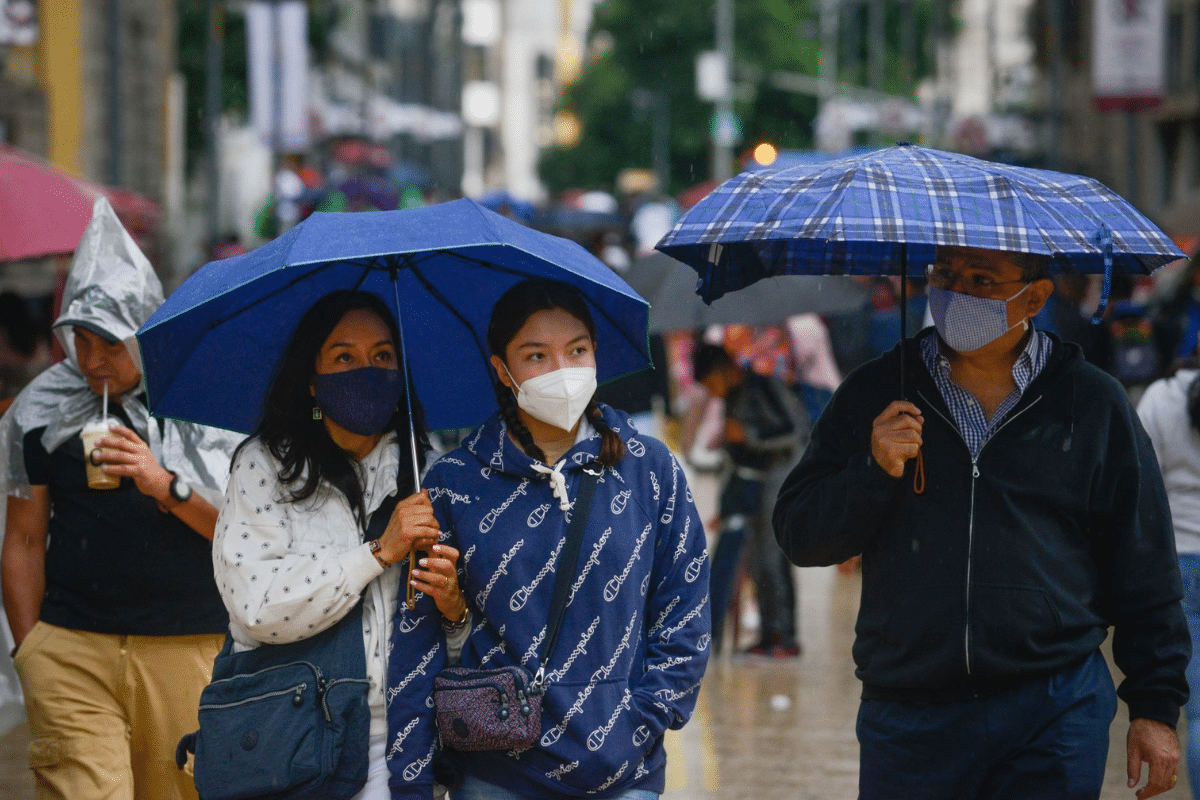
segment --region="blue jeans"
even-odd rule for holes
[[[792,646],[797,645],[796,614],[796,591],[790,563],[773,536],[771,517],[773,498],[765,503],[763,481],[747,479],[734,474],[730,476],[720,498],[721,534],[710,572],[710,607],[713,617],[714,650],[719,649],[722,624],[731,595],[742,548],[747,541],[751,547],[751,573],[755,584],[761,618],[760,640],[763,645],[777,644]]]
[[[468,774],[458,788],[453,789],[450,793],[451,800],[539,800],[516,794],[504,788],[480,780]],[[651,791],[633,789],[609,799],[611,800],[657,800],[659,795]],[[554,797],[568,797],[568,795],[555,795]]]
[[[918,704],[878,700],[862,700],[857,725],[860,747],[860,800],[1095,800],[1101,792],[1109,741],[1109,728],[1118,706],[1114,686],[1103,656],[1097,650],[1082,663],[986,697],[943,704]]]
[[[1192,643],[1192,657],[1186,671],[1187,682],[1192,691],[1190,698],[1185,708],[1188,734],[1187,766],[1193,795],[1200,798],[1200,660],[1197,656],[1197,648],[1200,644],[1200,553],[1180,553],[1179,561],[1184,591],[1182,603]]]

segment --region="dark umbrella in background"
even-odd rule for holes
[[[850,278],[832,276],[815,278],[795,276],[769,277],[735,293],[728,294],[707,305],[696,293],[698,279],[695,270],[661,252],[636,258],[629,270],[621,276],[650,303],[649,329],[652,334],[678,330],[693,330],[711,325],[747,324],[762,325],[778,323],[794,315],[806,313],[835,314],[861,309],[869,300],[868,293]]]
[[[381,176],[373,174],[362,174],[347,179],[334,188],[345,196],[351,210],[367,210],[388,211],[397,209],[400,198],[400,193],[397,187]]]

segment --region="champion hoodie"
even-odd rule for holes
[[[606,422],[625,440],[626,453],[615,467],[603,470],[590,510],[562,510],[550,477],[533,469],[533,461],[512,442],[498,414],[432,467],[424,480],[446,541],[460,551],[460,582],[476,617],[462,653],[462,667],[490,668],[520,663],[536,675],[561,553],[572,513],[589,514],[557,644],[544,663],[548,686],[542,703],[542,734],[537,744],[524,751],[455,754],[463,768],[479,778],[524,796],[613,796],[636,788],[661,793],[664,787],[664,731],[681,727],[690,717],[709,655],[708,556],[704,531],[680,466],[661,441],[639,435],[626,415],[601,405]],[[575,445],[556,465],[565,478],[566,497],[573,506],[585,465],[600,455],[601,439],[594,432]],[[403,633],[396,632],[394,646],[404,647]]]

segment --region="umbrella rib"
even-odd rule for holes
[[[425,276],[414,259],[405,258],[405,265],[432,296],[439,302],[457,319],[462,323],[470,333],[484,362],[488,363],[489,359],[475,329],[448,300]]]
[[[297,276],[286,284],[256,299],[249,304],[225,316],[215,320],[208,325],[210,329],[218,327],[247,311],[279,294],[284,292],[301,282],[307,280],[319,272],[332,266],[338,262],[324,262],[312,270]]]
[[[361,289],[362,284],[370,274],[372,270],[377,264],[381,266],[386,266],[385,264],[381,264],[378,256],[371,256],[363,266],[363,270],[361,275],[356,282],[353,289],[357,291]]]

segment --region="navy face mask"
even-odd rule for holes
[[[314,398],[323,413],[339,426],[355,434],[369,436],[382,432],[395,412],[404,392],[400,370],[374,367],[365,367],[343,372],[315,375],[313,380]]]

